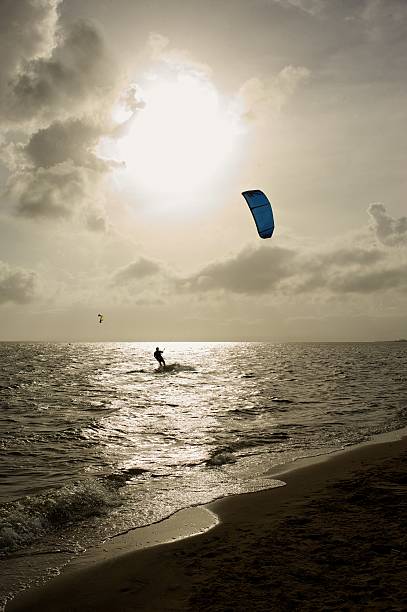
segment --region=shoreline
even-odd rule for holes
[[[224,497],[201,507],[185,509],[183,517],[175,515],[156,524],[160,533],[152,543],[135,545],[140,534],[123,534],[113,547],[106,543],[98,554],[85,555],[63,571],[61,575],[46,584],[19,594],[5,606],[6,612],[36,610],[74,611],[111,610],[188,610],[192,604],[191,610],[203,610],[211,589],[217,593],[213,602],[204,609],[226,611],[228,584],[238,585],[239,598],[250,593],[249,602],[254,593],[262,592],[268,606],[269,588],[276,592],[276,584],[270,586],[275,554],[269,558],[269,550],[279,538],[284,540],[280,554],[289,548],[295,534],[307,540],[309,533],[304,525],[317,517],[318,511],[309,513],[312,504],[334,506],[336,511],[342,508],[343,500],[337,499],[331,490],[346,480],[352,492],[352,481],[357,495],[363,484],[366,498],[376,493],[360,481],[360,475],[385,478],[391,464],[392,473],[396,473],[398,461],[406,451],[406,429],[379,436],[367,442],[328,454],[297,461],[271,469],[269,474],[278,480],[281,475],[285,485],[257,492]],[[193,515],[205,509],[200,519],[209,521],[204,531],[195,523],[194,535],[188,532]],[[168,522],[178,519],[178,525],[169,536]],[[252,610],[267,610],[260,599]],[[311,548],[318,543],[318,531],[311,537]],[[390,483],[387,493],[389,497],[399,494],[391,489]],[[339,532],[333,536],[340,542],[344,539]],[[280,533],[283,522],[292,523]],[[270,546],[262,547],[262,543],[268,539]],[[309,586],[307,582],[301,586],[305,592]],[[274,609],[294,609],[282,607]],[[265,575],[264,564],[268,569]]]

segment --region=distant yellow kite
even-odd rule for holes
[[[100,325],[102,323],[104,319],[103,315],[99,313],[97,316],[99,317],[99,321]]]

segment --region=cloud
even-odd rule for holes
[[[102,137],[118,138],[121,134],[117,124],[110,118],[113,105],[120,96],[123,86],[122,77],[97,28],[91,22],[79,21],[66,26],[58,18],[58,7],[60,0],[22,0],[18,2],[5,1],[0,5],[0,28],[6,35],[6,54],[1,57],[4,78],[0,79],[0,128],[3,132],[2,145],[2,158],[9,172],[5,194],[18,215],[39,219],[75,219],[92,231],[103,231],[108,224],[102,209],[104,199],[102,188],[104,175],[122,162],[100,158],[97,148]],[[140,107],[133,90],[127,93],[126,103],[129,111],[134,114]]]
[[[358,2],[345,2],[342,0],[258,0],[266,4],[277,4],[288,9],[296,9],[313,16],[324,15],[330,12],[334,15],[340,14],[359,18],[366,22],[375,22],[385,24],[389,24],[393,22],[400,22],[405,18],[407,13],[405,0],[358,0]]]
[[[360,278],[375,265],[386,260],[386,253],[378,249],[358,247],[342,247],[312,252],[305,251],[300,255],[301,265],[287,287],[289,292],[298,293],[308,293],[320,290],[326,290],[330,292],[336,292],[341,286],[345,288],[347,277],[353,278],[358,274]]]
[[[112,280],[114,285],[127,285],[135,281],[153,276],[159,273],[163,267],[157,262],[140,256],[137,260],[121,268],[114,273]]]
[[[264,80],[257,77],[251,78],[242,85],[238,93],[238,98],[240,101],[242,108],[241,114],[248,119],[256,119],[273,112],[279,112],[295,92],[299,85],[304,82],[309,78],[311,73],[306,67],[289,65],[283,68],[275,77]]]
[[[386,258],[386,253],[376,248],[357,247],[337,247],[326,250],[303,252],[301,256],[302,264],[302,272],[309,277],[314,276],[320,273],[326,274],[327,270],[332,270],[344,268],[367,267],[382,261]]]
[[[57,121],[33,134],[25,145],[14,146],[9,152],[11,173],[7,182],[6,194],[15,207],[17,214],[27,218],[70,219],[77,217],[77,213],[84,212],[89,216],[86,226],[91,230],[99,231],[106,226],[101,207],[102,196],[100,192],[101,180],[108,171],[119,164],[113,160],[101,159],[96,153],[96,148],[104,128],[85,118],[81,119],[69,119],[63,122]]]
[[[36,273],[16,267],[12,267],[4,262],[0,261],[0,304],[8,302],[13,302],[19,304],[26,304],[34,299],[37,287],[37,278]]]
[[[2,121],[10,124],[31,121],[46,123],[80,113],[90,113],[108,103],[115,94],[117,82],[117,69],[104,44],[102,37],[94,25],[83,20],[73,24],[65,31],[60,28],[55,30],[55,45],[48,49],[48,56],[29,59],[20,58],[9,71],[8,83],[2,87],[1,108]]]
[[[148,41],[148,45],[152,59],[165,64],[172,70],[177,70],[188,71],[193,74],[203,77],[209,78],[212,73],[212,69],[206,64],[195,59],[191,53],[187,49],[170,48],[170,40],[166,37],[156,32],[151,32]]]
[[[49,168],[67,161],[72,161],[75,165],[88,167],[97,170],[106,170],[107,162],[98,158],[94,151],[101,134],[101,129],[90,120],[78,119],[70,119],[63,122],[57,121],[33,134],[23,150],[28,160],[36,167]]]
[[[138,85],[132,82],[121,97],[121,102],[125,109],[133,113],[144,108],[145,106],[145,101],[141,98]]]
[[[0,4],[0,37],[2,41],[2,69],[0,73],[0,109],[4,110],[5,99],[9,93],[13,83],[29,62],[45,58],[49,55],[55,43],[56,27],[58,19],[57,9],[61,0],[36,1],[28,0],[3,0]]]
[[[375,250],[365,250],[357,248],[354,258],[350,251],[346,253],[334,251],[328,254],[322,253],[310,259],[304,258],[304,267],[292,281],[290,289],[293,293],[298,294],[322,291],[328,294],[365,294],[386,291],[392,289],[399,289],[404,290],[407,286],[407,265],[402,262],[395,266],[384,251]]]
[[[371,228],[378,240],[382,243],[388,246],[407,246],[407,217],[404,216],[397,219],[393,218],[388,214],[385,206],[380,203],[372,203],[369,207],[367,211],[371,219]]]
[[[337,293],[345,293],[368,294],[394,289],[407,290],[407,263],[392,267],[386,267],[376,270],[365,270],[357,271],[351,274],[337,275],[330,279],[328,285],[329,289]]]
[[[287,8],[293,8],[298,9],[304,12],[312,15],[316,15],[320,13],[324,9],[326,5],[326,0],[272,0],[273,2],[281,5]]]
[[[91,208],[87,214],[85,218],[86,222],[86,226],[90,231],[95,232],[105,233],[108,228],[108,223],[103,210],[99,210],[95,208]]]
[[[160,60],[166,48],[168,48],[170,42],[168,38],[156,32],[150,32],[148,39],[148,46],[150,50],[151,56],[154,60]]]
[[[254,249],[246,249],[226,260],[213,263],[205,267],[194,275],[188,278],[179,281],[179,286],[183,291],[192,292],[202,292],[214,290],[224,290],[242,294],[255,295],[267,293],[275,287],[283,280],[289,277],[293,274],[292,270],[295,269],[296,253],[291,250],[278,247],[261,247]]]
[[[226,294],[257,298],[268,296],[298,300],[299,296],[309,296],[326,301],[351,294],[362,296],[393,291],[404,295],[407,288],[407,252],[397,253],[389,249],[373,244],[367,227],[360,229],[357,235],[343,236],[337,245],[316,244],[312,247],[289,248],[278,245],[274,239],[245,248],[231,256],[211,262],[186,277],[180,277],[166,270],[159,262],[142,257],[115,272],[112,281],[114,285],[129,286],[136,280],[149,279],[154,276],[160,281],[156,286],[157,291],[164,289],[170,294],[180,297],[187,295],[199,297],[205,294]]]
[[[405,0],[364,0],[360,7],[360,17],[366,28],[366,32],[369,39],[373,42],[379,42],[384,39],[388,39],[396,40],[400,38],[404,38],[405,28],[407,17],[407,6]]]
[[[212,291],[221,291],[250,296],[273,295],[297,296],[303,294],[312,294],[328,297],[334,295],[347,294],[351,293],[360,295],[391,290],[405,291],[407,287],[407,262],[403,260],[395,262],[387,250],[363,246],[332,248],[323,247],[319,250],[299,249],[295,250],[273,246],[260,246],[255,248],[246,249],[227,259],[215,262],[203,268],[186,279],[178,280],[178,286],[181,291],[197,294]]]
[[[145,108],[146,104],[142,97],[139,87],[136,83],[131,83],[120,97],[118,106],[127,116],[123,121],[115,125],[110,133],[111,138],[120,138],[128,134],[130,129],[138,115],[138,112]]]
[[[17,205],[17,213],[27,218],[69,219],[73,217],[75,212],[87,208],[92,209],[94,204],[94,196],[93,189],[98,179],[94,172],[74,165],[70,160],[47,168],[24,169],[15,173],[9,180],[7,193]]]

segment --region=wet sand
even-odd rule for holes
[[[407,583],[406,510],[406,438],[396,441],[369,445],[335,455],[325,461],[281,473],[280,478],[288,485],[261,492],[231,497],[210,504],[206,507],[220,517],[220,524],[205,533],[175,542],[114,556],[77,571],[67,571],[43,587],[24,592],[6,607],[6,612],[29,611],[37,612],[136,611],[140,612],[199,611],[240,612],[358,610],[406,610]]]

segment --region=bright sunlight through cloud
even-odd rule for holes
[[[212,83],[205,77],[195,74],[181,72],[169,77],[151,76],[141,94],[146,105],[137,115],[129,131],[118,143],[118,155],[126,164],[126,179],[137,188],[150,195],[190,195],[195,189],[208,185],[215,175],[224,171],[226,164],[236,158],[236,141],[239,134],[239,122],[237,113],[233,113],[232,107],[223,100]]]

